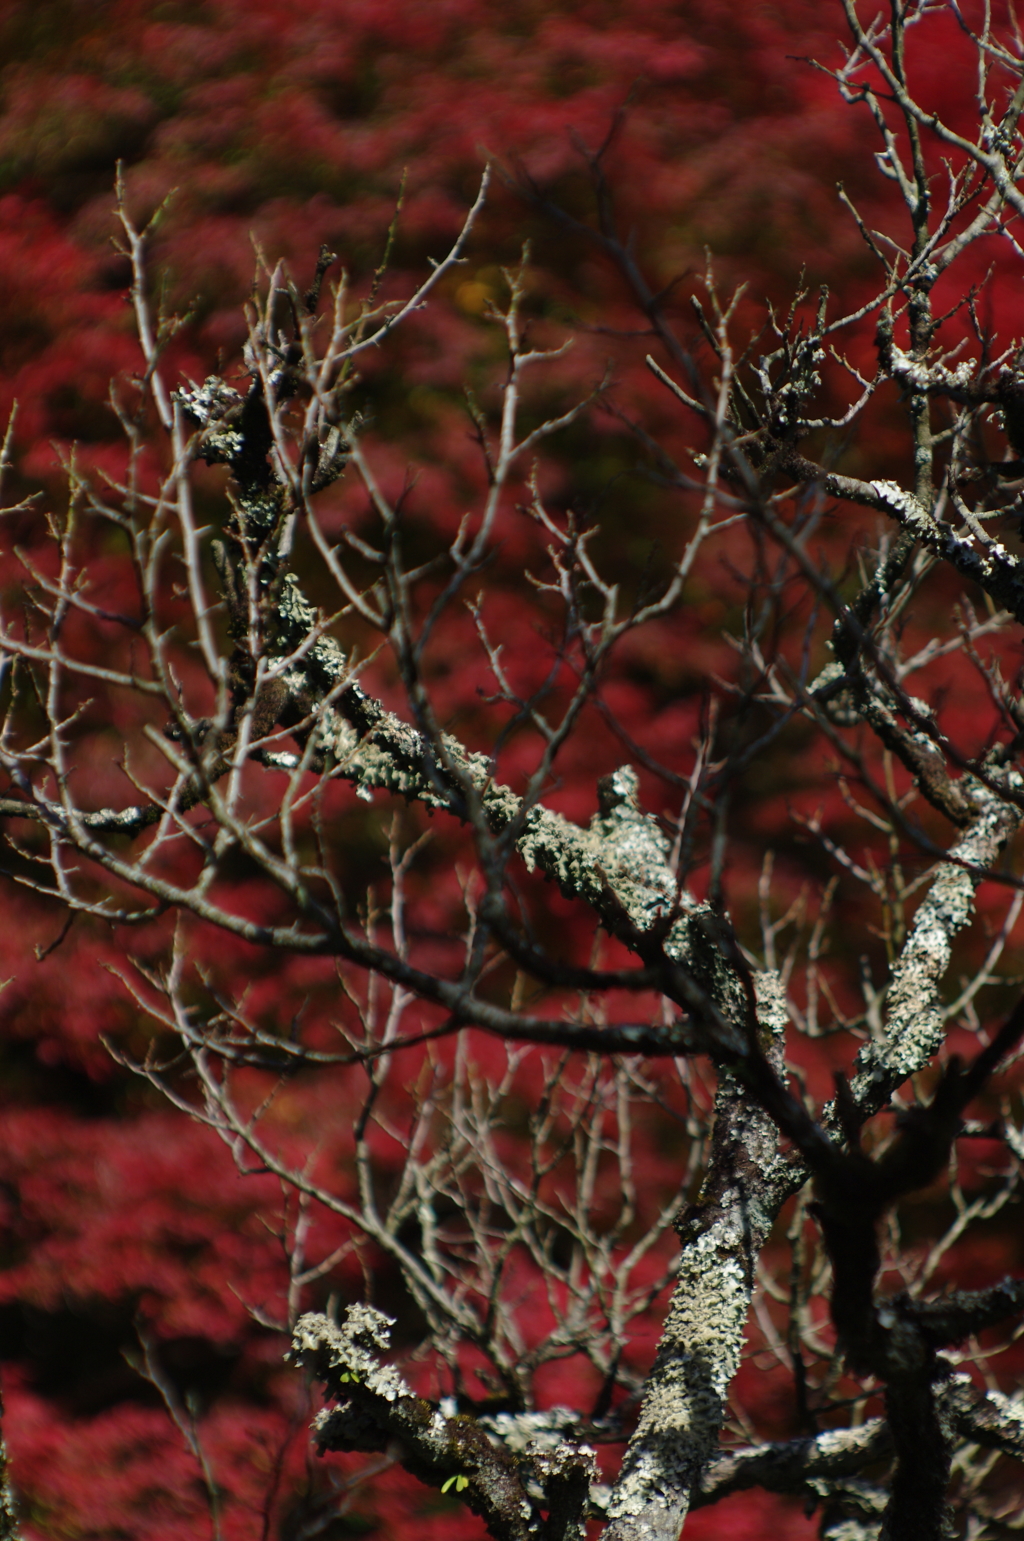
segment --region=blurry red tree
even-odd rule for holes
[[[837,83],[785,55],[842,60],[801,3],[736,18],[719,6],[650,8],[643,32],[598,7],[519,13],[489,30],[471,7],[322,7],[178,7],[66,8],[80,73],[57,84],[29,7],[12,7],[5,89],[5,383],[22,404],[9,470],[54,485],[43,444],[76,438],[67,513],[48,521],[16,495],[5,567],[9,875],[51,895],[10,925],[4,1339],[14,1463],[26,1535],[171,1535],[207,1522],[223,1536],[343,1534],[363,1524],[568,1536],[611,1515],[609,1536],[674,1536],[687,1512],[754,1485],[812,1504],[825,1535],[942,1535],[952,1518],[975,1537],[1012,1527],[1021,1489],[1005,1456],[1020,1455],[1019,1352],[998,1326],[1021,1308],[1019,1240],[1004,1222],[1019,1198],[1020,1102],[985,1087],[1018,1033],[986,1031],[1012,993],[1018,911],[1017,396],[1017,37],[1007,17],[976,36],[951,5],[915,5],[857,40]],[[435,269],[431,309],[406,310],[407,274],[451,227],[482,141],[523,159],[479,217],[464,265]],[[740,266],[778,297],[802,260],[844,294],[764,320],[751,300],[689,299],[698,209],[726,277]],[[308,289],[266,265],[242,333],[231,318],[251,230],[304,271],[319,239],[343,247],[351,278],[329,299],[333,261]],[[128,152],[124,256],[99,256],[109,164]],[[319,1460],[308,1452],[309,1390],[281,1360],[283,1331],[327,1391]],[[373,252],[403,157],[415,190],[380,278]],[[855,217],[840,219],[807,143],[842,166]],[[144,238],[130,218],[176,181],[183,191]],[[642,101],[595,156],[629,84],[643,72]],[[612,354],[614,382],[587,411],[571,404]],[[816,1124],[811,1117],[856,1049],[858,1074]],[[736,1534],[768,1523],[765,1497],[730,1510]],[[38,971],[23,961],[37,912],[53,955]],[[535,264],[499,271],[527,227]],[[967,1055],[967,1074],[934,1063],[943,1043]],[[145,363],[122,322],[128,280]],[[196,287],[203,295],[185,326],[169,318]]]

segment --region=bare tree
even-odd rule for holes
[[[240,377],[171,386],[163,357],[177,323],[151,309],[144,263],[147,237],[119,198],[145,376],[114,398],[131,448],[127,479],[107,486],[71,467],[68,512],[49,518],[54,562],[25,559],[28,606],[3,618],[5,815],[18,871],[67,907],[125,927],[169,910],[181,917],[165,967],[125,966],[125,984],[171,1042],[134,1068],[222,1138],[240,1164],[281,1180],[291,1354],[324,1388],[313,1435],[322,1449],[374,1452],[465,1500],[499,1541],[580,1537],[595,1516],[609,1541],[673,1541],[690,1509],[753,1485],[820,1503],[823,1535],[841,1538],[993,1537],[1019,1525],[1020,1490],[999,1459],[1024,1457],[1024,1401],[1001,1381],[991,1334],[1024,1312],[1024,1279],[935,1294],[936,1271],[970,1225],[1020,1201],[1024,1132],[990,1079],[1020,1056],[1024,1003],[993,1025],[1024,892],[1018,866],[1024,702],[1014,652],[1024,613],[1024,565],[1011,535],[1024,482],[1023,353],[983,330],[969,286],[940,314],[936,304],[978,242],[1018,243],[1024,80],[1016,28],[957,16],[977,74],[976,133],[962,134],[908,87],[905,54],[936,3],[899,1],[870,25],[844,0],[851,42],[834,80],[846,101],[877,124],[880,168],[903,195],[906,236],[861,229],[880,273],[874,294],[846,315],[802,297],[749,344],[709,273],[691,348],[616,229],[599,153],[590,158],[601,218],[578,231],[620,267],[662,353],[648,362],[686,417],[694,453],[683,468],[636,426],[658,478],[678,499],[687,525],[666,581],[629,598],[596,557],[592,526],[548,507],[535,476],[527,500],[546,574],[536,587],[575,685],[561,698],[520,694],[481,604],[473,612],[506,727],[486,754],[445,730],[423,665],[432,636],[454,602],[477,596],[505,518],[546,438],[585,415],[587,401],[525,430],[528,381],[552,356],[526,340],[523,271],[508,273],[507,372],[497,413],[471,407],[488,474],[486,494],[446,550],[406,557],[403,507],[386,496],[353,394],[355,360],[386,340],[462,256],[487,182],[455,248],[405,304],[321,294],[336,257],[325,251],[305,292],[282,267],[265,268]],[[643,808],[631,764],[600,780],[591,823],[577,826],[547,805],[558,759],[623,638],[675,614],[720,534],[743,528],[753,555],[731,710],[711,714],[672,828]],[[851,1009],[825,967],[834,883],[779,914],[766,863],[759,935],[734,927],[724,904],[730,797],[800,723],[830,745],[851,805],[890,851],[888,867],[863,862],[814,818],[804,825],[845,883],[859,884],[887,945],[888,973]],[[407,890],[421,847],[395,817],[388,886],[359,909],[348,900],[325,810],[338,788],[439,813],[471,836],[463,935],[453,953],[408,933]],[[335,1045],[267,1025],[190,961],[197,926],[333,965],[348,1006]],[[303,1313],[307,1295],[347,1254],[369,1247],[391,1260],[421,1314],[439,1394],[422,1396],[386,1357],[390,1319],[365,1300],[334,1314]],[[276,1138],[269,1115],[277,1090],[299,1071],[365,1085],[350,1134],[355,1183],[346,1187]],[[728,1398],[749,1326],[791,1377],[804,1435],[761,1443]],[[94,807],[79,750],[89,691],[101,687],[132,703],[122,768],[135,790],[123,807]],[[636,963],[581,962],[539,930],[523,871],[538,871]],[[670,1106],[680,1130],[679,1196],[652,1212],[636,1191],[635,1122],[654,1101]],[[114,616],[92,599],[86,554],[97,526],[117,531],[133,562],[135,613]],[[860,425],[861,466],[880,411],[906,419],[914,468],[905,480],[842,471],[842,451]],[[815,1107],[793,1070],[794,1045],[837,1032],[860,1045],[831,1102]],[[900,1201],[950,1171],[955,1214],[922,1255],[899,1237]],[[837,505],[877,515],[877,543],[855,553],[860,580],[826,566],[815,540]],[[333,635],[342,620],[379,639],[407,704],[395,714],[359,683],[368,666]],[[537,1407],[537,1373],[571,1355],[589,1364],[600,1393],[587,1407]],[[378,532],[324,533],[317,496],[343,475],[363,484]],[[937,685],[937,663],[961,657],[993,719],[968,740]],[[1002,885],[1003,919],[966,975],[952,982],[982,882]],[[980,1135],[1002,1142],[996,1184],[976,1194],[958,1183],[957,1146]],[[193,491],[200,462],[230,470],[222,532],[200,528]],[[646,1379],[627,1352],[636,1324],[671,1283],[671,1305]],[[509,722],[540,744],[533,771],[517,791],[496,779]],[[549,1326],[524,1334],[515,1284],[521,1258],[545,1283]],[[237,857],[274,898],[258,919],[221,880]],[[423,1068],[404,1123],[394,1121],[398,1053],[420,1044]],[[532,1115],[512,1154],[505,1133],[510,1096],[532,1065]],[[299,576],[298,548],[314,549],[337,612],[315,606]],[[463,1038],[472,1027],[506,1046],[501,1073],[484,1073]],[[340,1240],[323,1256],[307,1250],[311,1213],[331,1215]],[[842,350],[867,322],[878,327],[872,373]],[[946,630],[917,642],[908,618],[941,610]],[[602,1480],[596,1445],[626,1445],[613,1481]],[[790,1255],[779,1271],[764,1248],[781,1225]],[[954,1028],[976,1040],[965,1060],[947,1051]],[[690,892],[705,851],[711,866],[706,898]],[[149,481],[153,436],[162,437],[163,472]],[[402,1152],[384,1181],[381,1136]],[[524,195],[572,223],[525,180]]]

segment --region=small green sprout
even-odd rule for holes
[[[454,1486],[456,1493],[460,1492],[469,1486],[470,1480],[469,1476],[461,1473],[450,1476],[442,1485],[440,1490],[442,1494],[446,1493]]]

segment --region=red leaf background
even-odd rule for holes
[[[625,119],[605,162],[621,222],[655,288],[678,279],[681,326],[710,246],[722,287],[745,279],[752,323],[763,297],[787,302],[803,268],[853,306],[875,276],[858,233],[836,199],[839,180],[874,227],[893,223],[893,190],[874,170],[871,126],[807,60],[837,61],[841,8],[806,0],[737,6],[721,0],[648,0],[641,10],[602,0],[510,0],[500,8],[472,0],[166,0],[6,0],[0,45],[0,418],[17,399],[16,491],[40,489],[60,505],[63,458],[117,474],[126,455],[108,399],[109,380],[139,368],[122,259],[111,246],[114,163],[123,159],[130,204],[143,217],[173,193],[153,250],[169,308],[195,307],[172,360],[195,380],[238,355],[257,244],[304,279],[326,241],[362,286],[377,265],[404,171],[408,186],[388,288],[399,295],[454,238],[488,155],[528,176],[579,218],[590,219],[592,195],[579,145],[596,148],[625,104]],[[103,1044],[140,1057],[154,1030],[107,967],[155,956],[167,933],[158,926],[125,936],[79,920],[62,939],[59,911],[8,884],[0,943],[2,1042],[0,1337],[9,1442],[29,1540],[125,1536],[153,1541],[207,1533],[207,1497],[196,1462],[151,1386],[132,1368],[142,1330],[180,1396],[193,1395],[207,1457],[223,1490],[223,1536],[478,1536],[479,1524],[454,1498],[425,1492],[397,1468],[357,1482],[366,1460],[310,1454],[310,1392],[282,1360],[283,1340],[250,1313],[279,1317],[287,1276],[278,1238],[283,1195],[268,1176],[241,1176],[222,1145],[121,1067]],[[461,271],[389,349],[361,365],[374,420],[369,439],[392,492],[417,468],[408,506],[425,539],[451,535],[484,476],[461,402],[462,385],[492,390],[501,358],[484,310],[528,237],[538,338],[575,345],[542,387],[555,407],[590,387],[612,361],[615,405],[673,450],[685,445],[688,426],[642,364],[650,343],[619,277],[591,245],[536,213],[511,185],[499,183]],[[725,641],[742,605],[741,555],[703,568],[687,612],[627,640],[603,693],[624,730],[675,774],[688,775],[710,676],[732,668]],[[861,852],[875,837],[850,820],[822,745],[807,743],[752,771],[735,814],[728,901],[741,930],[752,921],[763,849],[774,846],[781,904],[825,870],[789,814],[819,812]],[[680,507],[630,472],[636,452],[620,418],[597,410],[558,444],[541,472],[549,500],[599,516],[604,550],[631,580],[674,545]],[[249,1013],[273,1021],[339,1011],[333,977],[317,966],[197,935],[195,945],[227,983],[247,981]],[[483,613],[522,689],[542,678],[551,658],[522,572],[537,556],[530,524],[509,512]],[[429,675],[440,714],[476,748],[492,741],[491,680],[467,615],[452,615],[435,638]],[[347,1083],[300,1079],[276,1108],[278,1133],[345,1173]],[[580,820],[594,812],[596,778],[631,756],[595,709],[560,758],[557,806]],[[754,1493],[692,1515],[687,1534],[736,1540],[815,1533],[798,1505]],[[440,951],[460,909],[456,837],[441,831],[418,881],[415,923]],[[933,18],[915,53],[921,92],[969,108],[951,19]],[[97,805],[130,795],[117,765],[125,707],[97,702],[92,746],[79,768]],[[333,812],[355,885],[367,885],[386,853],[386,813],[344,799]],[[793,1431],[787,1386],[750,1359],[736,1389],[751,1422],[769,1437]],[[682,1164],[656,1118],[645,1138],[641,1184],[654,1206],[673,1192]],[[908,458],[899,420],[878,410],[853,451],[881,476]],[[983,253],[999,265],[987,295],[1003,336],[1022,330],[1022,297],[1004,253]],[[851,942],[837,951],[835,988],[841,996],[878,945],[845,897]],[[1023,1263],[1020,1238],[1004,1227],[972,1245],[978,1279]],[[949,731],[977,732],[977,691],[946,667]],[[361,1297],[362,1269],[348,1257],[307,1304]],[[559,895],[542,896],[548,916],[585,955],[591,940]],[[328,495],[325,526],[365,517],[357,492],[343,482]],[[858,536],[847,515],[825,527],[821,545],[841,561]],[[102,601],[114,607],[122,578],[116,557],[96,551]],[[679,794],[645,769],[646,806],[674,814]],[[823,1095],[841,1051],[815,1046],[810,1090]],[[530,742],[517,737],[503,750],[503,780],[529,770]],[[551,1401],[578,1399],[572,1362],[544,1387]],[[662,1301],[634,1345],[640,1363],[654,1350]],[[224,482],[211,470],[204,490],[211,518]],[[325,1255],[338,1240],[322,1217],[316,1242]],[[372,683],[387,699],[395,684],[381,663]],[[1006,901],[981,893],[982,920]]]

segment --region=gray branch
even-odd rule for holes
[[[806,1438],[774,1442],[717,1456],[706,1468],[692,1502],[694,1508],[715,1502],[731,1493],[758,1486],[774,1492],[793,1493],[810,1489],[814,1482],[854,1475],[870,1463],[887,1458],[893,1452],[892,1438],[884,1418],[874,1418],[857,1427],[831,1430]]]
[[[329,1403],[314,1421],[313,1431],[321,1450],[372,1452],[389,1448],[407,1469],[428,1485],[459,1494],[499,1541],[582,1541],[584,1518],[596,1467],[593,1450],[565,1439],[541,1441],[541,1448],[529,1456],[516,1454],[500,1439],[490,1436],[479,1420],[456,1414],[450,1415],[413,1392],[396,1370],[380,1363],[379,1354],[388,1348],[391,1319],[367,1305],[349,1306],[344,1324],[338,1325],[325,1316],[311,1313],[299,1319],[293,1337],[291,1359],[307,1367],[322,1384]],[[549,1511],[546,1522],[541,1507]]]
[[[982,872],[990,871],[1024,817],[1019,805],[976,783],[971,794],[982,810],[949,852],[949,860],[942,864],[914,918],[913,924],[893,971],[886,1002],[886,1019],[883,1039],[866,1042],[858,1052],[852,1092],[865,1117],[878,1111],[900,1084],[917,1071],[938,1051],[944,1038],[946,1018],[938,987],[950,963],[953,938],[970,923]],[[1012,769],[1007,775],[1007,790],[1019,795],[1022,781]]]
[[[20,1529],[18,1521],[17,1507],[11,1479],[6,1444],[3,1434],[3,1424],[4,1408],[2,1394],[0,1392],[0,1541],[20,1541]]]

